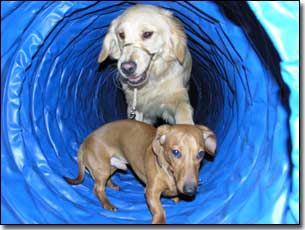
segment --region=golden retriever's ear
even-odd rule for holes
[[[196,125],[196,127],[200,129],[203,133],[204,144],[207,151],[209,155],[214,156],[215,154],[216,149],[217,141],[216,135],[210,129],[205,126],[201,125]]]
[[[174,55],[174,59],[175,57],[179,62],[181,64],[183,63],[186,51],[186,36],[184,32],[184,29],[180,20],[174,17],[172,13],[172,12],[169,11],[164,9],[160,9],[160,13],[164,16],[170,28],[169,34],[168,47],[170,50],[167,51],[166,56],[170,56],[170,57]]]
[[[118,59],[120,56],[120,50],[118,46],[118,43],[117,38],[115,34],[115,28],[117,24],[118,19],[114,19],[111,24],[105,37],[103,42],[103,46],[98,58],[98,63],[101,63],[109,56],[114,59]]]
[[[152,143],[152,147],[153,151],[157,156],[161,153],[163,149],[162,145],[165,143],[166,139],[166,133],[169,131],[170,127],[169,125],[161,125],[157,130],[157,132],[155,138]]]
[[[181,23],[178,19],[173,17],[171,21],[171,33],[172,35],[171,40],[171,44],[176,57],[178,60],[180,64],[182,64],[184,60],[186,49],[186,35],[185,35],[183,27]]]

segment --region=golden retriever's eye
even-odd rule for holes
[[[119,35],[120,39],[123,39],[121,40],[125,39],[125,33],[124,32],[120,32]]]
[[[152,38],[150,37],[154,34],[153,33],[152,31],[147,31],[145,32],[144,32],[142,36],[144,38],[142,39],[147,39]]]

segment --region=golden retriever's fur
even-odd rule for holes
[[[186,36],[180,23],[172,14],[170,11],[155,6],[147,5],[136,5],[129,8],[121,15],[113,20],[104,39],[103,46],[98,59],[99,63],[103,62],[108,56],[118,60],[118,68],[122,85],[126,98],[129,112],[131,108],[133,99],[133,91],[134,87],[138,88],[136,119],[151,124],[159,117],[172,124],[194,124],[192,116],[193,110],[190,104],[187,90],[191,72],[192,62],[191,56],[186,43]],[[121,69],[122,63],[130,61],[134,61],[137,67],[135,73],[128,77]]]

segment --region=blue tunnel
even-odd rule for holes
[[[77,172],[77,151],[84,138],[95,129],[108,122],[126,118],[126,105],[124,96],[117,83],[115,63],[98,66],[97,59],[104,36],[111,21],[133,4],[153,4],[169,9],[183,22],[193,60],[193,67],[189,93],[194,112],[195,123],[208,125],[218,136],[217,154],[213,162],[205,161],[200,171],[198,193],[193,201],[181,201],[178,205],[168,198],[160,198],[166,213],[166,221],[170,224],[299,224],[299,2],[177,2],[129,1],[101,2],[89,1],[61,2],[45,1],[39,2],[1,1],[1,8],[1,206],[1,224],[147,224],[151,223],[151,215],[146,203],[143,186],[130,170],[126,173],[116,173],[113,177],[114,182],[122,187],[122,191],[106,188],[109,199],[120,210],[113,212],[103,209],[93,192],[93,180],[87,172],[83,185],[70,186],[61,176],[75,177]]]

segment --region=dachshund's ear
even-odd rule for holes
[[[156,135],[152,143],[152,147],[153,151],[156,155],[159,155],[162,151],[163,153],[163,146],[166,141],[166,135],[169,130],[170,130],[170,126],[168,125],[161,125],[157,130]]]
[[[100,52],[98,59],[98,63],[102,63],[108,56],[114,59],[118,59],[120,57],[121,53],[119,48],[118,43],[117,37],[115,33],[115,29],[117,25],[118,21],[118,19],[116,19],[112,21],[107,33],[105,36],[103,43],[102,49]]]
[[[214,156],[215,154],[217,144],[217,140],[216,135],[213,133],[214,132],[205,126],[201,125],[196,125],[196,127],[200,129],[202,132],[203,139],[204,141],[205,149],[209,155]]]

